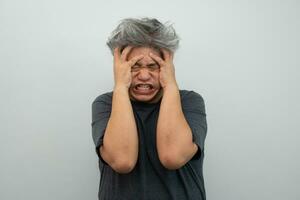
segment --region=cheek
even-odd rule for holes
[[[155,81],[159,83],[160,77],[160,73],[159,72],[155,74],[154,77]]]
[[[136,73],[135,72],[131,72],[131,78],[132,80],[136,79]]]
[[[160,75],[159,72],[155,72],[151,74],[153,75],[152,76],[155,80],[159,78]]]

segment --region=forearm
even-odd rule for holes
[[[157,148],[158,152],[161,162],[166,163],[166,165],[170,164],[172,168],[178,168],[185,164],[195,153],[197,150],[197,146],[193,143],[191,130],[185,118],[182,110],[179,90],[176,84],[172,86],[164,89],[164,93],[160,108],[160,109],[157,127]]]
[[[111,167],[120,172],[125,168],[125,171],[132,169],[136,163],[138,155],[138,141],[137,130],[133,112],[128,93],[128,89],[121,87],[115,87],[113,94],[112,107],[111,115],[104,135],[103,144],[100,150],[101,155],[105,161],[109,163]]]

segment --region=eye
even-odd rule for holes
[[[152,64],[148,66],[149,69],[153,71],[159,69],[159,65],[155,64]]]
[[[140,66],[138,65],[134,65],[131,67],[131,71],[135,72],[139,70]]]

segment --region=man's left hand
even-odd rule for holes
[[[162,88],[165,89],[168,87],[173,86],[177,87],[177,85],[175,75],[175,70],[173,62],[173,53],[165,49],[161,49],[161,50],[163,54],[163,59],[160,57],[151,53],[150,52],[150,57],[154,59],[160,66],[160,83]]]

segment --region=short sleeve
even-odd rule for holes
[[[198,158],[204,150],[205,139],[207,134],[207,124],[206,117],[205,104],[203,99],[201,95],[193,91],[189,91],[182,95],[182,106],[183,112],[188,123],[192,131],[194,144],[195,143],[199,147],[198,151],[194,157],[194,158]]]
[[[92,104],[92,124],[91,122],[92,130],[92,135],[96,150],[97,155],[101,158],[99,154],[99,148],[103,143],[103,139],[105,130],[110,116],[111,110],[111,98],[105,94],[103,94],[96,98]]]

